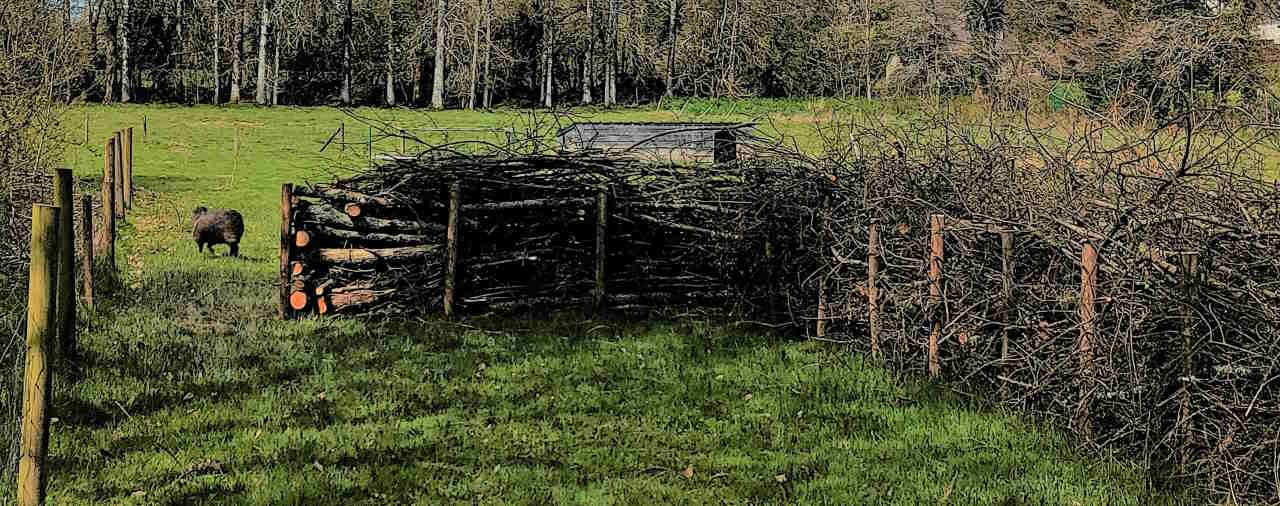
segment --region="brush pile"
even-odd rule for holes
[[[764,175],[744,166],[693,167],[611,159],[588,154],[505,157],[462,154],[442,149],[412,158],[396,158],[356,176],[324,185],[296,189],[292,305],[295,310],[326,313],[441,309],[447,258],[447,225],[451,186],[458,188],[457,304],[464,312],[592,306],[598,286],[603,286],[603,308],[648,310],[671,307],[716,306],[743,311],[770,305],[768,291],[757,289],[758,279],[770,279],[769,271],[789,269],[786,255],[769,253],[796,249],[778,236],[779,226],[756,184]]]

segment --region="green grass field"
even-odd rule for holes
[[[280,183],[322,178],[335,154],[318,150],[344,117],[338,110],[277,108],[91,107],[69,113],[65,129],[79,139],[87,110],[91,144],[71,148],[66,156],[80,177],[100,177],[104,139],[113,129],[134,125],[136,178],[140,190],[121,243],[122,286],[83,321],[85,359],[78,374],[55,372],[50,491],[51,504],[702,504],[706,503],[907,504],[1146,504],[1170,500],[1150,493],[1137,465],[1077,456],[1062,434],[1006,414],[987,412],[915,382],[902,382],[836,347],[779,338],[765,331],[702,322],[585,321],[575,316],[480,318],[459,323],[346,319],[276,321]],[[190,211],[198,205],[237,208],[248,221],[241,259],[200,255],[190,237]],[[412,125],[479,126],[515,124],[521,113],[361,111]],[[750,119],[760,112],[751,111],[628,111],[604,114],[609,120]],[[774,115],[782,131],[804,137],[814,116],[805,108]],[[349,127],[347,142],[360,143],[365,137]],[[347,156],[367,156],[353,145]]]

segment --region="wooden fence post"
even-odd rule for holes
[[[84,140],[83,144],[88,147],[90,138],[89,133],[89,117],[87,109],[84,113]]]
[[[1097,250],[1092,241],[1085,241],[1082,250],[1082,277],[1080,299],[1080,332],[1079,351],[1081,386],[1077,425],[1088,438],[1092,436],[1090,417],[1090,399],[1093,373],[1092,354],[1092,343],[1095,333],[1096,309],[1095,305],[1097,274]]]
[[[867,284],[868,314],[870,330],[870,345],[873,358],[880,359],[880,323],[878,301],[878,273],[879,269],[878,220],[873,219],[869,226],[867,264]]]
[[[370,168],[374,167],[373,166],[373,160],[372,137],[372,128],[370,125],[368,128],[367,146],[368,152],[368,163]]]
[[[288,318],[290,304],[289,300],[291,288],[290,277],[290,267],[292,240],[291,234],[292,226],[292,203],[293,185],[285,182],[282,186],[280,243],[280,291],[278,312],[281,319]]]
[[[597,195],[596,253],[595,264],[595,287],[592,304],[592,315],[599,315],[604,304],[606,281],[606,245],[608,214],[608,192],[602,189]]]
[[[125,208],[132,209],[133,195],[133,174],[134,170],[133,159],[133,127],[128,127],[124,132],[124,175],[123,179]]]
[[[1185,474],[1190,460],[1190,399],[1191,379],[1193,375],[1193,335],[1195,328],[1195,307],[1199,300],[1198,265],[1198,252],[1184,252],[1179,255],[1180,265],[1181,283],[1185,298],[1184,303],[1182,329],[1182,349],[1183,361],[1182,374],[1183,378],[1180,390],[1180,403],[1177,423],[1179,452],[1178,461],[1178,474]]]
[[[102,195],[103,209],[103,246],[107,253],[108,264],[112,270],[116,270],[115,241],[117,233],[116,212],[115,214],[116,198],[114,176],[115,143],[109,140],[106,144],[106,150]]]
[[[931,315],[932,327],[928,343],[928,366],[930,377],[935,378],[940,376],[941,368],[938,344],[942,327],[943,277],[944,246],[942,230],[944,223],[944,216],[940,214],[932,214],[930,218],[930,257],[929,266]]]
[[[123,151],[122,134],[120,131],[116,131],[113,137],[114,147],[113,184],[115,211],[118,219],[123,220],[125,217],[124,190],[123,161],[124,155]]]
[[[21,420],[21,448],[18,479],[18,503],[23,506],[43,505],[46,480],[44,465],[48,440],[48,403],[52,379],[47,349],[56,332],[53,321],[56,316],[56,290],[58,263],[58,208],[37,204],[33,205],[26,342],[26,362]]]
[[[73,185],[72,170],[64,168],[56,170],[56,185],[55,206],[59,209],[58,224],[58,250],[57,317],[58,343],[63,356],[72,357],[75,353],[75,327],[77,304],[75,289],[75,250]]]
[[[339,155],[339,162],[343,159],[345,152],[345,121],[340,122],[340,132]]]
[[[446,250],[447,255],[446,270],[444,274],[444,290],[443,305],[445,318],[452,318],[455,312],[456,280],[458,257],[458,245],[459,239],[458,234],[460,187],[460,181],[455,181],[450,185],[449,197],[446,239],[447,243]]]
[[[1014,235],[1012,230],[1002,229],[999,233],[1001,243],[1002,259],[1002,311],[1005,322],[1002,334],[1000,362],[1002,375],[1007,378],[1011,377],[1011,364],[1009,356],[1009,344],[1014,315],[1013,306],[1013,289],[1015,270],[1013,254],[1014,250]],[[1000,395],[1002,400],[1008,400],[1008,385],[1006,381],[1000,381]]]
[[[93,232],[93,218],[92,195],[84,194],[81,198],[81,225],[82,237],[81,241],[82,259],[82,274],[83,280],[82,294],[85,305],[89,310],[93,310],[93,273],[94,255]]]

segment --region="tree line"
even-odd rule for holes
[[[108,102],[158,101],[196,103],[374,104],[443,107],[489,107],[497,103],[547,106],[648,101],[667,96],[874,96],[977,93],[1017,101],[1029,93],[1023,88],[1050,89],[1062,81],[1078,82],[1096,101],[1127,95],[1148,99],[1168,79],[1221,92],[1223,80],[1241,90],[1258,88],[1261,49],[1248,30],[1265,13],[1256,0],[1203,1],[1199,0],[737,0],[73,0],[47,0],[46,8],[80,49],[79,74],[66,85],[66,98]]]

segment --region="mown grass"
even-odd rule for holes
[[[124,284],[84,320],[84,360],[74,373],[64,363],[56,378],[50,460],[53,504],[436,504],[447,503],[540,504],[795,503],[818,504],[1148,504],[1172,500],[1149,490],[1142,473],[1133,463],[1078,457],[1062,434],[1007,415],[983,411],[917,382],[903,382],[837,348],[785,339],[767,332],[700,321],[587,321],[573,315],[473,318],[460,323],[347,319],[275,320],[279,183],[320,176],[331,160],[317,151],[344,115],[331,109],[89,107],[92,144],[68,152],[79,176],[96,177],[101,171],[101,141],[111,129],[148,122],[148,136],[135,129],[138,198],[121,241]],[[189,238],[189,212],[197,205],[238,208],[248,221],[242,260],[200,255]],[[430,125],[508,124],[518,113],[403,114]],[[611,119],[672,120],[671,111],[649,110],[607,114]],[[240,160],[233,151],[239,128]],[[803,119],[784,128],[804,129]],[[70,130],[83,118],[71,115]]]

